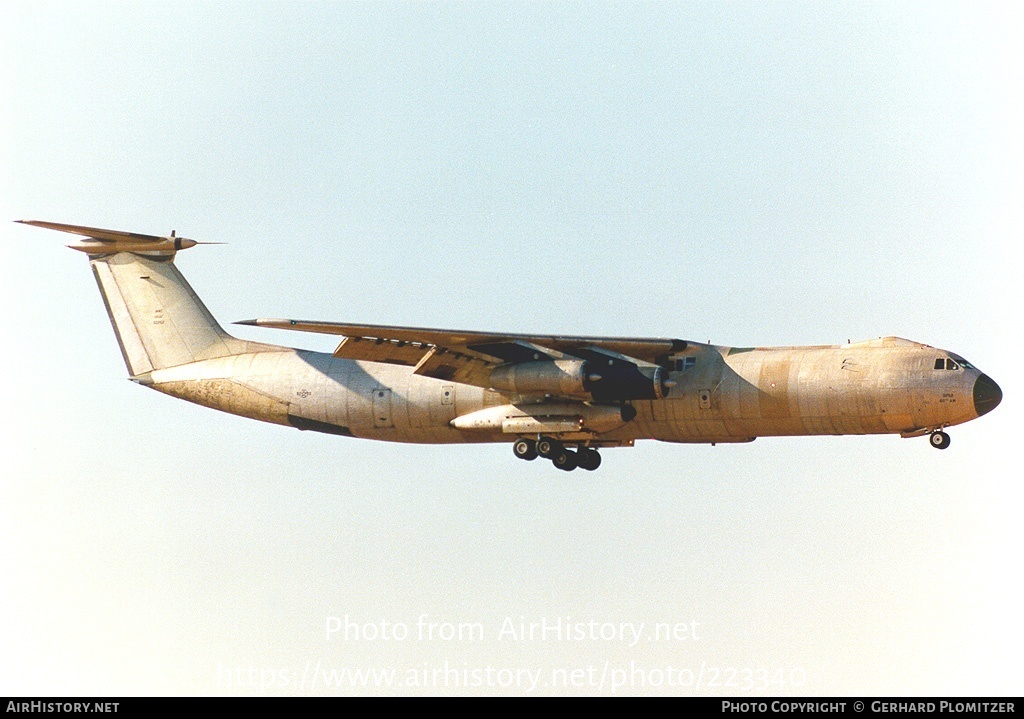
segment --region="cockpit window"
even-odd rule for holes
[[[974,366],[963,358],[957,355],[951,355],[961,367],[968,369],[974,369]]]
[[[951,358],[940,358],[935,360],[934,369],[939,370],[957,370],[963,367],[970,368],[971,366],[967,362],[960,359],[959,363]]]

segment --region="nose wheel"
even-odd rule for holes
[[[945,449],[950,446],[951,440],[948,434],[940,430],[931,433],[929,436],[929,440],[932,447],[939,449]]]

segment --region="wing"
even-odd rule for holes
[[[392,363],[414,367],[414,372],[420,375],[484,387],[491,387],[491,374],[493,369],[532,362],[555,362],[561,360],[580,360],[615,366],[654,367],[665,363],[669,355],[687,349],[688,341],[665,338],[621,338],[548,335],[504,334],[441,329],[337,323],[284,319],[256,319],[243,321],[238,324],[345,336],[334,352],[335,356],[350,359]]]

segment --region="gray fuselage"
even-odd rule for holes
[[[513,442],[515,455],[525,460],[543,456],[562,469],[594,469],[601,463],[595,448],[631,445],[638,439],[696,443],[745,442],[760,436],[868,434],[930,435],[933,446],[944,450],[950,441],[943,430],[991,411],[1003,397],[998,385],[961,357],[927,345],[893,337],[839,346],[732,348],[672,339],[536,336],[285,320],[255,320],[242,323],[345,336],[333,355],[238,339],[225,332],[175,266],[176,252],[199,244],[186,238],[162,237],[47,222],[26,223],[86,237],[69,246],[87,254],[132,381],[164,393],[229,413],[307,430],[393,442],[428,443]]]
[[[950,353],[895,337],[841,346],[743,349],[694,344],[669,360],[684,368],[669,372],[675,385],[664,399],[628,402],[636,411],[634,419],[596,437],[596,444],[622,444],[642,437],[675,442],[739,442],[762,436],[868,434],[918,434],[971,420],[988,410],[976,403],[979,393],[984,400],[986,376],[958,358],[953,369],[944,369]],[[551,400],[536,396],[517,396],[415,375],[408,367],[336,358],[326,353],[267,347],[261,351],[211,359],[151,372],[143,383],[168,394],[239,415],[314,430],[385,441],[424,443],[494,442],[515,440],[513,433],[455,430],[451,420],[483,409],[511,404],[531,411]]]

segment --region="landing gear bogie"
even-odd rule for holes
[[[576,452],[563,447],[550,458],[553,465],[557,468],[564,471],[573,471],[578,465],[578,456]]]
[[[552,459],[558,451],[564,449],[563,445],[558,441],[549,437],[540,437],[536,443],[536,449],[539,456],[548,459]]]
[[[601,464],[601,457],[597,449],[580,444],[576,445],[576,449],[569,449],[560,441],[551,437],[542,436],[535,440],[528,437],[519,437],[513,444],[513,452],[517,458],[529,461],[540,457],[550,460],[555,467],[563,471],[571,471],[578,468],[588,471],[595,471]]]
[[[581,447],[577,453],[577,466],[582,469],[589,471],[594,471],[601,465],[601,456],[596,449]]]
[[[939,449],[945,449],[950,446],[951,440],[948,434],[943,431],[939,430],[931,433],[929,436],[929,441],[932,447]]]
[[[513,452],[517,458],[529,461],[536,459],[538,455],[536,442],[526,438],[519,438],[513,445]]]

